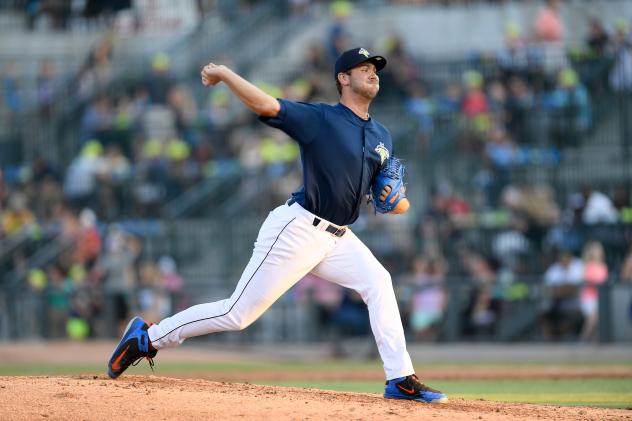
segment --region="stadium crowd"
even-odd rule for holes
[[[547,339],[594,339],[597,314],[596,287],[610,278],[632,283],[632,251],[628,229],[632,219],[629,186],[623,184],[601,192],[586,184],[567,198],[558,196],[552,184],[526,185],[513,181],[513,171],[537,163],[556,168],[567,149],[578,147],[602,118],[598,105],[615,94],[632,91],[632,43],[628,22],[618,20],[611,35],[599,21],[592,21],[583,48],[567,52],[559,49],[565,32],[552,0],[534,21],[535,39],[526,39],[515,24],[506,25],[506,49],[494,57],[480,52],[459,65],[461,77],[442,81],[424,60],[407,53],[404,41],[395,36],[381,41],[389,65],[381,75],[382,92],[377,107],[396,107],[416,122],[416,138],[400,146],[413,154],[457,153],[478,162],[472,190],[466,195],[447,180],[435,186],[417,220],[412,246],[383,250],[403,300],[400,308],[415,338],[429,340],[442,339],[441,323],[454,291],[462,291],[462,335],[480,338],[493,334],[505,309],[531,296],[535,288],[543,290],[542,336]],[[288,137],[263,127],[220,86],[208,91],[197,86],[197,79],[172,75],[169,55],[160,52],[152,58],[150,72],[140,80],[130,80],[112,89],[109,67],[114,43],[108,37],[93,50],[76,77],[79,145],[65,172],[44,157],[0,172],[0,243],[27,231],[28,238],[5,263],[47,302],[50,337],[100,335],[107,305],[121,323],[132,309],[148,313],[148,319],[157,319],[172,311],[184,286],[172,258],[146,259],[139,237],[117,223],[122,219],[160,218],[165,206],[192,186],[237,167],[269,182],[271,195],[257,203],[261,211],[287,198],[299,179],[298,148]],[[332,101],[336,96],[330,73],[335,56],[349,47],[352,38],[345,26],[345,17],[354,10],[340,2],[331,10],[335,17],[324,41],[314,41],[297,75],[281,86],[260,85],[275,96],[304,101]],[[356,296],[339,290],[326,290],[317,282],[304,282],[294,299],[311,301],[320,309],[321,321],[339,325],[344,332],[367,332],[366,315]],[[4,106],[9,126],[24,104],[35,102],[42,116],[50,115],[57,79],[50,63],[42,61],[36,98],[25,98],[15,66],[7,66],[3,75]],[[58,257],[43,267],[27,267],[27,244],[54,236],[63,246]],[[454,280],[467,283],[467,288],[453,289]],[[622,229],[627,238],[612,234]]]

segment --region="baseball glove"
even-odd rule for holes
[[[371,191],[372,201],[376,212],[383,213],[388,213],[392,211],[402,199],[406,197],[405,194],[404,179],[405,167],[398,158],[391,156],[384,163],[380,171],[376,176],[371,187]],[[380,196],[386,186],[390,186],[390,191],[384,201],[380,200]]]

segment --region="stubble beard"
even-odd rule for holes
[[[351,85],[352,91],[356,94],[368,100],[373,100],[377,95],[379,91],[379,82],[375,85],[376,89],[373,89],[373,85],[367,87],[365,84],[357,85],[352,82]]]

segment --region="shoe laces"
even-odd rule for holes
[[[415,390],[421,392],[423,392],[442,393],[437,390],[430,388],[420,381],[416,374],[414,374],[410,376],[404,381],[408,381],[410,385],[412,385]]]
[[[136,367],[143,359],[147,359],[153,374],[154,370],[154,365],[153,357],[155,357],[158,352],[149,345],[148,346],[148,352],[144,352],[139,349],[140,355],[134,359],[131,365]],[[149,341],[148,336],[146,339],[143,335],[140,340],[142,345],[145,340]]]
[[[131,365],[133,366],[137,366],[143,359],[147,359],[147,360],[152,371],[153,374],[154,372],[154,363],[153,358],[148,355],[146,356],[141,356],[136,359]]]

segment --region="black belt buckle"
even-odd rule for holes
[[[337,237],[342,237],[346,232],[346,228],[336,228],[335,226],[331,225],[329,225],[326,229],[326,231],[331,233],[332,234]]]
[[[333,225],[329,224],[325,230],[326,231],[337,237],[342,237],[346,232],[346,228],[338,228]],[[317,226],[321,223],[321,219],[317,217],[315,217],[313,222],[313,226]]]

